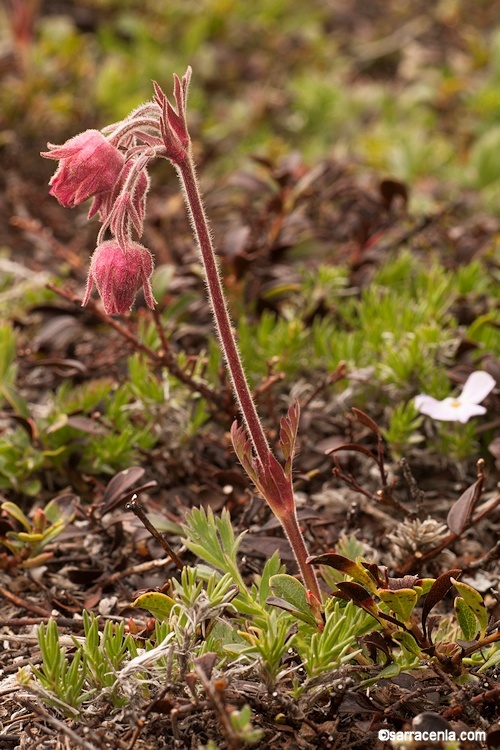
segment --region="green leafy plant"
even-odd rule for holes
[[[94,691],[85,689],[85,683],[87,675],[87,669],[82,649],[77,648],[70,659],[66,655],[66,650],[61,644],[57,625],[54,619],[50,619],[47,624],[41,623],[38,629],[38,641],[42,657],[42,663],[40,667],[32,665],[31,670],[37,684],[38,689],[42,688],[41,698],[67,716],[74,717],[78,715],[80,707],[93,696]],[[22,674],[22,681],[28,681],[27,675]]]
[[[422,658],[426,655],[434,656],[445,669],[457,675],[462,673],[463,659],[500,640],[500,629],[496,628],[488,635],[488,617],[482,596],[472,587],[457,580],[461,570],[453,570],[442,574],[436,579],[422,579],[415,576],[408,576],[398,579],[389,578],[386,571],[359,558],[355,562],[336,553],[327,553],[311,559],[312,564],[330,566],[348,576],[347,580],[338,583],[334,596],[352,602],[377,620],[384,630],[386,637],[394,639],[413,661],[416,654]],[[452,641],[445,638],[433,641],[431,629],[427,626],[429,613],[446,595],[453,585],[458,594],[454,606],[460,632]],[[416,604],[425,596],[421,612],[421,621],[419,626],[415,613]],[[456,641],[461,636],[467,644],[460,647]]]
[[[22,531],[8,530],[0,539],[0,544],[7,548],[13,556],[18,567],[25,568],[34,568],[43,564],[53,556],[53,552],[43,552],[44,548],[56,539],[73,519],[74,511],[67,506],[63,498],[53,498],[43,509],[39,508],[34,511],[31,519],[27,517],[20,507],[13,502],[5,501],[0,506],[3,513],[22,527]]]
[[[15,387],[17,368],[15,363],[16,349],[16,338],[11,326],[5,323],[0,325],[0,396],[6,401],[16,413],[23,417],[27,417],[29,414],[26,402],[18,392]]]
[[[40,666],[31,665],[31,670],[34,680],[30,684],[29,675],[23,672],[20,680],[31,685],[36,692],[43,691],[39,694],[45,701],[67,716],[75,718],[90,700],[103,697],[111,702],[114,707],[118,708],[128,703],[127,697],[120,688],[118,673],[121,667],[138,656],[138,647],[132,636],[126,633],[124,623],[107,622],[101,632],[99,628],[99,618],[84,611],[83,616],[84,637],[78,639],[64,638],[60,635],[56,621],[52,618],[38,627],[37,635],[43,661]]]

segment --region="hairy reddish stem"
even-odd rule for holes
[[[293,550],[298,565],[302,575],[305,587],[321,602],[321,595],[315,571],[313,567],[305,561],[310,555],[305,544],[302,532],[300,529],[295,509],[291,513],[283,514],[279,519]]]
[[[230,375],[236,397],[262,473],[270,479],[278,467],[276,459],[271,451],[253,400],[234,335],[206,216],[204,210],[193,163],[190,154],[186,152],[186,158],[174,161],[184,189],[186,203],[193,229],[201,255],[206,277],[209,298],[218,335]],[[283,494],[292,496],[292,502],[287,502],[288,498],[283,496],[280,489],[276,484],[276,492],[266,499],[279,519],[293,550],[306,587],[321,602],[321,595],[314,569],[306,561],[309,555],[298,523],[293,496],[293,489],[289,478]],[[286,481],[284,471],[282,479]]]
[[[241,412],[257,456],[264,468],[269,462],[270,448],[255,407],[235,340],[222,286],[209,229],[198,186],[193,163],[189,157],[176,165],[178,169],[185,192],[186,202],[204,265],[210,300],[217,331]]]

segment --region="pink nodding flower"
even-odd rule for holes
[[[130,309],[140,288],[144,287],[145,298],[149,307],[153,310],[155,303],[150,280],[154,266],[153,259],[150,253],[144,246],[131,241],[122,249],[116,240],[111,240],[98,245],[91,259],[87,285],[83,305],[88,303],[94,282],[101,297],[105,311],[108,315],[125,313]]]
[[[119,177],[125,162],[124,155],[114,146],[97,130],[88,130],[70,139],[64,144],[59,146],[48,143],[50,151],[41,153],[43,157],[60,160],[60,164],[50,181],[51,188],[50,192],[64,207],[74,207],[84,202],[89,198],[112,190]]]

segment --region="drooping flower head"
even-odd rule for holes
[[[48,151],[41,154],[46,158],[59,160],[59,164],[50,181],[50,193],[65,207],[74,207],[93,197],[88,217],[98,216],[102,224],[97,241],[97,247],[92,257],[83,304],[87,304],[95,283],[107,314],[121,314],[130,309],[139,290],[143,286],[147,304],[153,309],[155,303],[150,280],[153,269],[153,259],[148,250],[132,239],[134,231],[139,239],[142,235],[149,187],[148,164],[154,158],[167,158],[175,164],[186,163],[189,155],[190,141],[186,118],[186,104],[191,71],[189,67],[182,80],[174,75],[175,108],[155,83],[155,99],[140,106],[122,121],[109,126],[100,131],[90,129],[72,138],[62,145],[48,144]],[[107,233],[112,234],[112,239],[106,240]]]
[[[480,404],[493,389],[496,384],[495,379],[485,371],[476,371],[471,374],[467,380],[460,395],[456,397],[448,397],[441,401],[425,394],[418,395],[414,400],[415,406],[421,413],[441,421],[457,421],[465,423],[473,416],[485,414],[487,409]]]
[[[48,143],[49,151],[41,154],[47,158],[60,160],[60,164],[50,181],[51,188],[50,192],[64,207],[75,207],[90,198],[112,190],[118,180],[126,159],[122,152],[108,141],[102,133],[96,130],[88,130],[70,139],[64,144],[59,146]]]
[[[122,314],[128,311],[132,306],[139,290],[143,287],[146,301],[150,308],[154,308],[155,303],[150,280],[154,266],[153,259],[150,252],[142,245],[131,241],[122,249],[116,240],[110,240],[99,245],[94,252],[91,260],[85,296],[82,304],[87,305],[94,283],[101,297],[106,314]]]

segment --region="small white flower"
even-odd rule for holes
[[[415,406],[421,413],[441,421],[457,421],[465,423],[473,416],[486,413],[486,408],[479,405],[493,389],[496,384],[495,379],[484,371],[476,371],[471,374],[464,385],[462,392],[458,397],[448,397],[441,401],[425,394],[418,395],[414,400]]]

